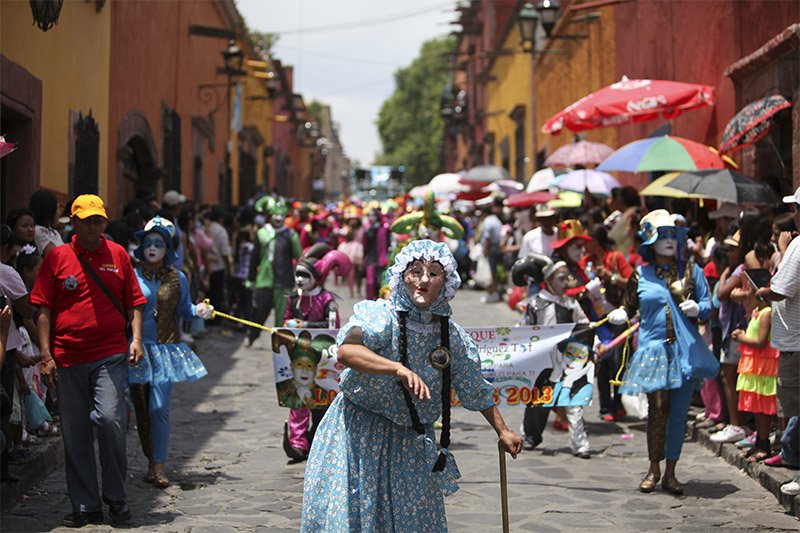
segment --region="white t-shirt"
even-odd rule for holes
[[[59,246],[65,243],[58,231],[52,228],[36,225],[35,228],[34,240],[40,255],[42,255],[45,248],[51,243],[55,246]]]
[[[10,266],[0,263],[0,294],[6,296],[8,301],[7,304],[11,306],[12,302],[24,297],[28,294],[26,286],[18,273]],[[6,350],[12,350],[22,346],[23,341],[13,320],[10,325]]]
[[[232,251],[228,234],[225,228],[218,221],[211,221],[209,229],[213,243],[213,252],[215,256],[210,262],[209,271],[214,272],[224,270],[226,266],[225,257],[230,256]]]
[[[518,254],[518,258],[523,258],[532,253],[539,253],[552,258],[553,250],[549,245],[557,240],[557,233],[554,229],[552,235],[548,235],[543,232],[541,226],[531,230],[525,234],[522,240]]]
[[[800,237],[795,237],[789,245],[776,273],[772,279],[770,285],[772,291],[786,297],[784,300],[772,302],[771,346],[781,352],[800,352]]]

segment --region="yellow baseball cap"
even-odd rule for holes
[[[96,195],[88,194],[78,196],[73,202],[71,209],[71,215],[83,219],[93,216],[101,216],[107,219],[107,216],[102,199]]]

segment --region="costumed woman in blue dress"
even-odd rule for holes
[[[338,360],[348,367],[341,375],[340,391],[317,430],[306,469],[301,531],[446,531],[444,496],[456,492],[459,475],[454,456],[447,450],[450,438],[450,393],[451,385],[464,407],[481,412],[497,433],[504,449],[514,457],[521,450],[522,438],[509,430],[495,405],[492,388],[481,376],[477,349],[469,335],[449,318],[452,312],[449,303],[460,283],[455,259],[445,244],[422,240],[410,242],[398,255],[387,274],[392,300],[362,301],[356,305],[354,315],[338,334]],[[432,423],[442,416],[441,439],[437,447]]]
[[[609,313],[609,321],[614,324],[621,324],[638,312],[640,316],[638,347],[631,360],[620,393],[630,395],[644,393],[648,395],[647,443],[650,469],[638,488],[643,492],[653,492],[661,476],[660,461],[667,459],[661,488],[675,495],[683,494],[683,488],[675,476],[675,468],[682,449],[687,414],[694,390],[700,387],[704,379],[714,377],[719,371],[719,364],[698,332],[696,320],[706,320],[712,311],[709,288],[701,268],[692,261],[687,262],[682,259],[686,238],[686,229],[675,226],[669,213],[664,209],[653,211],[640,220],[642,243],[638,252],[648,264],[638,267],[627,283],[622,307]]]
[[[149,221],[143,230],[134,234],[140,244],[133,254],[142,262],[135,270],[140,287],[147,300],[143,312],[144,318],[142,327],[144,356],[137,367],[128,367],[128,379],[137,421],[137,428],[143,452],[148,459],[149,467],[143,479],[158,488],[169,487],[169,479],[164,472],[170,431],[169,422],[169,405],[173,383],[184,381],[192,382],[206,375],[207,371],[197,355],[185,344],[180,342],[178,319],[211,318],[213,307],[203,303],[193,305],[190,300],[188,283],[184,273],[171,266],[176,259],[173,243],[174,227],[170,221],[157,216]]]

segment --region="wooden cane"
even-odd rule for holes
[[[503,528],[503,533],[509,533],[508,495],[507,490],[507,477],[505,451],[502,442],[498,441],[500,477],[501,501]]]

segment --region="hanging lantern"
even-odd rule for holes
[[[29,2],[35,24],[43,31],[48,31],[51,27],[57,23],[64,0],[30,0]]]

